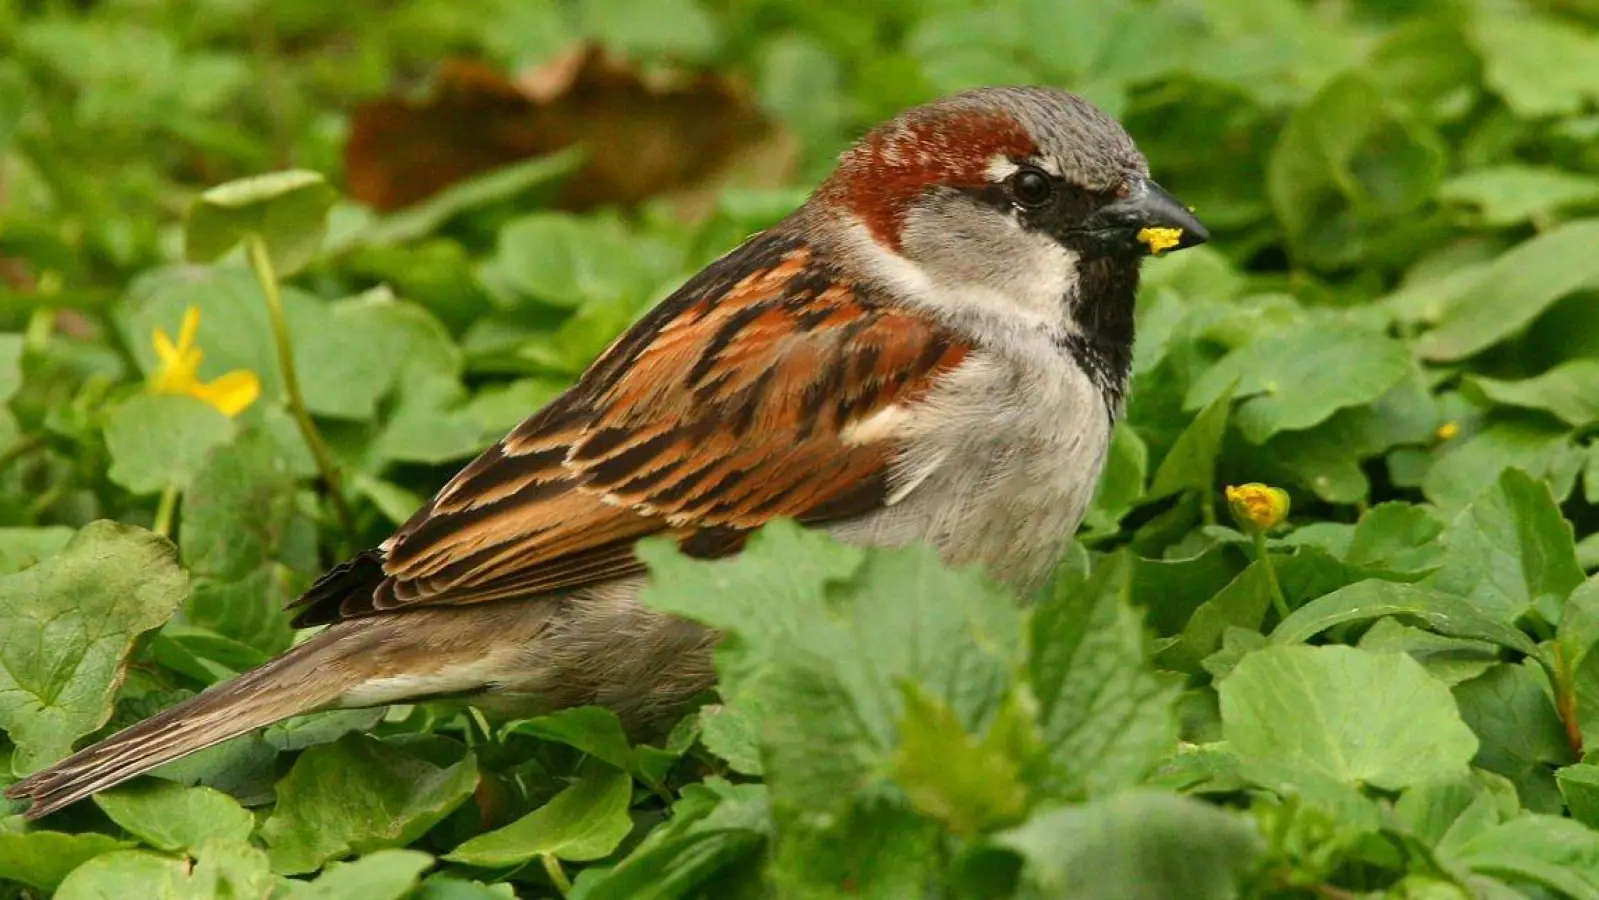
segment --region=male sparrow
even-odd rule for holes
[[[584,704],[609,706],[637,733],[668,726],[690,697],[712,685],[714,632],[640,607],[635,598],[644,574],[631,548],[644,535],[665,535],[694,557],[736,554],[753,528],[787,516],[863,545],[928,541],[951,563],[978,563],[1025,595],[1043,584],[1094,493],[1128,380],[1139,264],[1148,253],[1202,243],[1208,233],[1192,214],[1148,177],[1147,163],[1118,123],[1076,95],[1044,87],[976,89],[910,110],[866,134],[801,208],[701,271],[628,330],[562,395],[468,465],[388,540],[329,571],[297,601],[299,626],[330,626],[285,654],[19,781],[5,795],[31,800],[33,818],[232,736],[308,711],[455,697],[524,714]]]

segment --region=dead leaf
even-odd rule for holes
[[[764,119],[745,91],[723,77],[667,71],[647,74],[593,46],[581,46],[511,80],[481,62],[454,59],[441,64],[432,96],[420,101],[393,96],[357,108],[345,157],[350,194],[384,212],[410,205],[463,178],[495,167],[581,143],[589,156],[587,166],[564,185],[556,201],[561,208],[579,210],[605,204],[632,204],[662,193],[689,200],[737,171],[758,187],[783,183],[792,172],[796,156],[792,141]]]

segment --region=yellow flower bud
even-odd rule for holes
[[[1447,441],[1456,437],[1460,432],[1459,424],[1452,422],[1446,422],[1439,426],[1436,431],[1436,436],[1439,441]]]
[[[1239,486],[1228,486],[1224,492],[1232,513],[1240,526],[1249,531],[1266,531],[1283,522],[1289,513],[1290,499],[1286,491],[1260,483],[1251,483]]]

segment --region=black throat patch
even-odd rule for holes
[[[1139,260],[1129,257],[1094,255],[1092,248],[1073,248],[1079,254],[1077,298],[1062,298],[1071,305],[1071,314],[1078,330],[1061,336],[1056,342],[1067,352],[1101,392],[1108,416],[1113,421],[1118,417],[1130,378],[1134,338],[1134,306],[1139,280]]]

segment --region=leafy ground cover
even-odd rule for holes
[[[792,527],[771,527],[737,560],[703,565],[648,544],[652,606],[726,629],[720,696],[655,746],[630,746],[610,714],[590,708],[504,724],[438,705],[306,716],[229,743],[36,823],[0,805],[0,897],[367,898],[626,897],[1599,898],[1599,526],[1599,7],[1589,0],[1295,3],[1291,0],[896,0],[846,5],[777,0],[401,0],[345,5],[298,0],[0,1],[0,784],[285,649],[295,638],[280,607],[331,561],[382,538],[457,466],[559,390],[618,330],[690,272],[794,205],[853,134],[904,106],[970,84],[1039,81],[1077,88],[1127,122],[1163,183],[1198,207],[1216,240],[1147,267],[1133,394],[1098,501],[1053,586],[1024,609],[972,571],[946,571],[924,550],[858,552]]]

